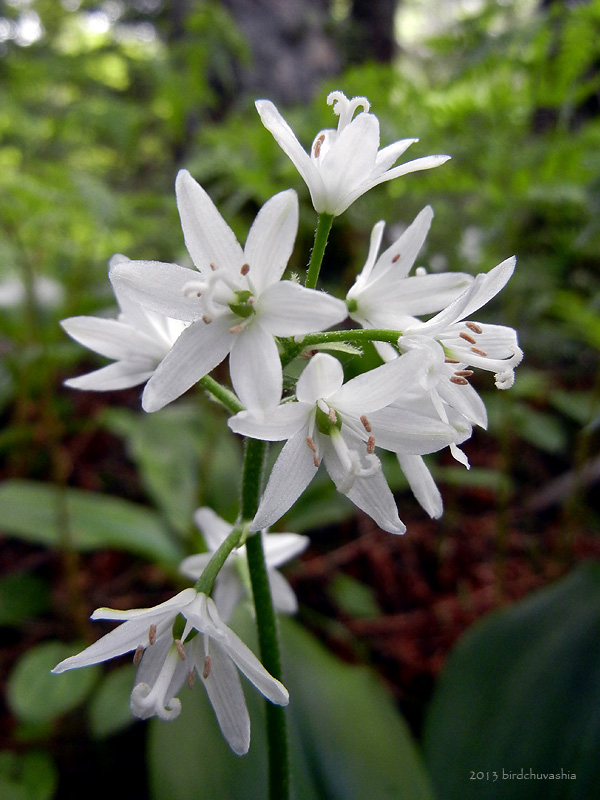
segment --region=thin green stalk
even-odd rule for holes
[[[333,222],[334,216],[329,214],[321,213],[318,217],[317,227],[315,231],[315,237],[305,284],[306,288],[316,288],[324,254],[330,230]]]
[[[199,384],[208,391],[228,410],[234,414],[244,410],[244,406],[239,401],[235,394],[212,378],[207,375],[199,380]]]
[[[260,654],[263,665],[276,679],[281,680],[282,674],[277,622],[273,606],[265,561],[261,535],[257,533],[247,539],[246,548],[256,616]],[[269,800],[289,800],[289,759],[286,716],[283,708],[266,701],[267,738],[269,757]],[[244,519],[252,519],[256,512],[260,498],[262,469],[266,452],[266,442],[247,438],[246,443],[242,488],[242,515]]]
[[[240,544],[246,531],[245,526],[235,526],[231,532],[214,553],[203,571],[194,588],[197,592],[201,592],[208,595],[212,592],[213,586],[216,578],[232,550]]]
[[[355,343],[359,344],[368,341],[381,341],[397,345],[402,333],[402,331],[382,329],[349,329],[343,330],[330,331],[305,335],[297,342],[292,339],[286,340],[286,350],[282,358],[283,367],[288,364],[304,350],[319,344],[338,342]]]

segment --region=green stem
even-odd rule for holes
[[[244,410],[244,406],[240,402],[235,394],[212,378],[207,375],[199,380],[199,384],[213,395],[228,410],[234,414]]]
[[[240,544],[246,531],[245,526],[235,526],[231,532],[214,553],[202,573],[195,585],[195,590],[208,595],[212,592],[213,586],[216,578],[232,550]]]
[[[281,680],[282,674],[277,623],[272,601],[261,536],[258,532],[247,539],[246,548],[255,609],[260,653],[263,665],[276,679]],[[269,759],[269,800],[287,800],[289,796],[289,760],[286,715],[283,708],[266,701],[266,716]],[[242,488],[242,515],[244,519],[252,519],[256,512],[260,498],[262,469],[266,452],[266,442],[247,438],[246,443]]]
[[[323,344],[337,342],[352,342],[359,343],[369,341],[381,341],[397,345],[402,333],[402,331],[382,329],[348,329],[309,334],[301,338],[301,342],[290,339],[285,340],[286,349],[281,361],[284,367],[304,350],[318,344]]]
[[[307,288],[315,288],[317,284],[325,249],[330,231],[333,223],[334,216],[326,213],[321,213],[318,217],[317,227],[315,231],[315,237],[305,284]]]

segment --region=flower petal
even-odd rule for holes
[[[257,319],[252,321],[240,332],[235,334],[229,360],[229,365],[231,380],[236,393],[245,407],[259,416],[265,417],[278,407],[281,398],[283,381],[281,363],[277,346],[273,337],[261,324],[262,320]]]
[[[209,507],[202,507],[197,509],[194,515],[194,522],[203,535],[206,545],[211,552],[216,551],[233,529],[232,525],[224,520]]]
[[[307,404],[290,402],[280,405],[269,414],[268,418],[248,411],[239,412],[228,420],[228,426],[234,432],[244,436],[269,441],[279,441],[290,438],[301,428],[306,428],[308,415],[312,408],[307,408]]]
[[[437,519],[443,514],[443,504],[441,495],[430,472],[421,456],[398,453],[397,456],[399,464],[408,482],[412,492],[417,500],[431,518]]]
[[[323,292],[306,288],[290,281],[283,281],[270,285],[260,296],[258,306],[261,322],[273,335],[280,336],[300,335],[323,330],[346,319],[348,312],[344,302]]]
[[[258,295],[268,286],[279,281],[286,267],[293,250],[298,226],[298,200],[295,191],[287,190],[274,196],[261,207],[250,229],[244,251],[244,259],[250,266],[248,277]]]
[[[184,292],[185,286],[197,279],[197,272],[175,264],[147,261],[129,261],[116,264],[110,271],[109,276],[115,292],[131,298],[139,304],[167,317],[191,322],[202,316],[202,304],[198,297],[189,296]]]
[[[106,391],[115,391],[133,387],[146,382],[153,374],[156,364],[145,361],[130,362],[126,361],[119,361],[81,376],[69,379],[64,382],[64,386],[81,390]]]
[[[301,404],[307,403],[313,405],[321,398],[327,398],[338,392],[342,386],[344,377],[342,365],[337,359],[327,353],[316,353],[302,373],[296,385],[296,395]]]

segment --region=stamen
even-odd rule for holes
[[[392,263],[395,263],[400,259],[401,255],[402,254],[398,253],[392,259]]]
[[[157,628],[155,624],[151,624],[149,630],[148,637],[149,645],[152,645],[151,646],[155,643],[156,639]]]
[[[335,426],[337,419],[335,409],[334,409],[330,407],[328,411],[328,415],[329,419],[333,426],[334,424]]]
[[[205,658],[204,662],[203,677],[205,680],[209,677],[211,670],[211,659],[210,655],[206,655]]]
[[[458,385],[468,385],[469,382],[466,378],[454,375],[450,377],[450,382],[451,382]]]
[[[306,442],[309,448],[313,453],[317,453],[317,449],[313,439],[310,437],[306,437]]]
[[[313,152],[314,158],[319,158],[320,153],[322,145],[326,137],[324,133],[317,138],[314,144],[314,148]]]
[[[466,333],[461,331],[459,335],[462,338],[471,344],[476,344],[476,339]]]
[[[320,465],[320,459],[316,453],[313,457],[313,462],[315,467],[318,468]]]
[[[229,328],[229,332],[232,334],[236,334],[239,333],[243,330],[244,326],[242,324],[238,324]]]
[[[370,433],[372,429],[371,425],[369,421],[365,415],[360,416],[360,420],[364,427],[366,431]]]
[[[445,363],[453,364],[457,364],[461,362],[457,359],[446,357],[445,359]]]
[[[174,644],[180,657],[181,661],[185,661],[186,660],[186,656],[184,648],[182,643],[180,639],[174,639]]]
[[[476,323],[469,321],[468,320],[465,324],[471,331],[477,334],[481,334],[483,331],[481,327]]]
[[[209,324],[212,322],[212,318],[210,315],[206,314],[205,313],[202,317],[202,319],[205,324]]]
[[[244,263],[241,268],[240,272],[243,276],[247,275],[250,269],[250,265],[248,263]]]
[[[474,374],[474,371],[469,369],[466,369],[462,370],[458,370],[453,373],[457,376],[470,377]]]
[[[371,435],[368,439],[367,444],[367,453],[372,455],[375,449],[375,437]]]
[[[476,354],[486,357],[487,356],[487,352],[479,348],[475,347],[471,347],[471,351],[475,353]]]
[[[187,678],[187,683],[190,689],[193,689],[195,682],[196,677],[195,674],[194,670],[190,670],[188,673]]]
[[[209,265],[211,270],[214,271],[218,270],[217,269],[217,267],[212,261]]]
[[[134,654],[133,658],[133,662],[135,666],[138,666],[141,661],[144,652],[144,648],[142,645],[138,645]]]

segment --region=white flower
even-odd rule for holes
[[[382,471],[381,463],[374,453],[375,444],[391,451],[421,454],[440,449],[456,438],[456,432],[449,426],[414,412],[406,411],[382,417],[375,426],[370,423],[370,416],[387,406],[417,381],[421,358],[418,353],[406,355],[343,383],[343,368],[333,356],[321,353],[314,356],[300,377],[296,387],[297,402],[282,403],[266,420],[258,419],[249,411],[240,412],[229,420],[230,429],[247,436],[272,441],[288,439],[277,460],[250,530],[257,530],[271,525],[287,511],[314,477],[322,459],[337,489],[364,511],[383,529],[395,533],[404,533],[405,527],[399,518],[394,499]]]
[[[178,174],[176,184],[177,201],[187,249],[200,275],[178,265],[139,261],[119,265],[110,273],[113,284],[151,310],[190,323],[147,384],[142,401],[145,411],[155,411],[178,397],[230,354],[229,365],[232,384],[244,406],[267,413],[278,404],[282,389],[282,368],[274,336],[289,336],[322,330],[343,320],[347,314],[345,304],[340,300],[290,281],[280,281],[292,251],[298,224],[297,194],[289,190],[274,196],[260,210],[252,226],[243,250],[205,191],[184,169]]]
[[[119,620],[122,624],[80,653],[61,662],[51,671],[57,673],[98,663],[135,650],[134,661],[140,664],[130,703],[133,714],[143,719],[155,716],[168,720],[177,717],[181,709],[181,702],[176,696],[186,679],[192,680],[195,671],[206,689],[224,736],[236,754],[247,753],[250,739],[250,721],[236,666],[272,702],[285,706],[289,699],[288,692],[282,684],[271,676],[245,644],[221,621],[214,602],[205,595],[189,588],[156,607],[123,611],[101,608],[93,612],[92,619]],[[181,627],[179,635],[173,633]]]
[[[84,375],[64,381],[66,386],[84,390],[107,391],[129,388],[147,381],[185,327],[185,323],[148,310],[115,288],[115,295],[121,311],[116,319],[87,316],[72,317],[61,321],[62,327],[71,338],[91,350],[108,358],[114,359],[114,363]],[[110,267],[128,260],[122,257],[112,258]]]
[[[467,383],[467,376],[462,374],[466,367],[472,366],[495,372],[496,388],[508,389],[514,384],[514,368],[522,361],[523,353],[518,344],[516,331],[510,327],[465,320],[496,295],[505,285],[512,275],[516,264],[516,258],[511,256],[486,274],[479,274],[468,288],[444,309],[426,322],[418,322],[405,328],[399,344],[402,350],[411,347],[425,337],[432,339],[442,347],[448,362],[455,364],[455,376],[449,378],[452,383]]]
[[[318,133],[308,154],[272,102],[265,100],[256,100],[256,107],[263,123],[293,163],[308,186],[314,207],[317,212],[336,216],[342,214],[355,200],[374,186],[405,174],[438,166],[448,160],[449,156],[443,155],[427,156],[393,167],[395,162],[416,139],[405,139],[379,150],[380,140],[379,121],[375,115],[368,113],[370,105],[365,97],[356,97],[350,100],[339,90],[328,94],[327,102],[339,118],[337,129],[327,129]],[[358,108],[364,109],[355,118],[354,115]]]
[[[294,558],[306,549],[310,541],[308,537],[293,533],[283,533],[273,534],[263,531],[262,535],[266,566],[274,607],[282,613],[292,614],[297,611],[297,600],[293,591],[287,580],[276,568]],[[234,609],[248,592],[246,547],[242,546],[231,553],[217,577],[213,593],[215,603],[222,619],[228,621]],[[204,507],[197,510],[195,514],[195,523],[203,534],[209,552],[190,556],[181,563],[180,570],[183,575],[195,581],[199,578],[213,554],[232,531],[233,526],[221,518],[210,508]]]
[[[408,275],[425,240],[433,218],[433,211],[428,205],[417,216],[413,222],[391,246],[378,256],[385,225],[381,220],[373,228],[367,261],[347,295],[347,303],[350,317],[366,328],[401,329],[415,323],[418,316],[438,312],[459,296],[474,281],[471,275],[455,272]]]

